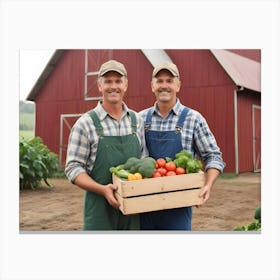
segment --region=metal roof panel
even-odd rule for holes
[[[261,63],[247,58],[226,50],[218,49],[211,50],[211,51],[218,61],[228,74],[235,83],[237,85],[259,92],[261,92]]]
[[[228,74],[235,83],[236,85],[241,86],[261,93],[261,63],[253,60],[231,52],[229,51],[218,49],[220,50],[211,50],[211,51],[218,61]]]

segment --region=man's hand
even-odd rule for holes
[[[203,187],[201,193],[200,191],[199,197],[202,197],[203,199],[202,204],[203,204],[209,199],[210,195],[210,191],[211,187],[208,185],[207,185]]]
[[[117,186],[112,184],[109,184],[104,187],[104,191],[103,194],[105,198],[111,206],[119,210],[120,204],[117,200],[114,194],[118,187]]]

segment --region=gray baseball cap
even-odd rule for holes
[[[160,64],[155,67],[152,74],[152,77],[156,77],[156,76],[161,70],[165,69],[169,71],[174,77],[176,77],[180,78],[179,73],[179,71],[177,67],[174,63],[168,62],[164,62]]]
[[[110,71],[114,71],[117,72],[123,76],[127,76],[127,72],[123,64],[115,60],[109,60],[101,65],[99,72],[99,77],[103,76],[105,74]]]

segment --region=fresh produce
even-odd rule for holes
[[[167,176],[172,176],[185,174],[190,173],[197,173],[202,169],[202,165],[201,161],[194,159],[191,153],[185,150],[183,150],[175,155],[175,159],[173,161],[170,157],[154,159],[152,157],[148,157],[140,159],[133,157],[129,158],[126,162],[118,166],[110,168],[110,172],[115,174],[117,177],[131,181],[132,180],[139,180],[145,178],[152,178]]]
[[[201,170],[202,166],[202,164],[199,160],[193,159],[192,159],[188,161],[186,168],[186,173],[196,173]]]
[[[175,171],[177,175],[185,174],[186,173],[185,169],[181,167],[177,167]]]
[[[171,162],[167,162],[165,165],[165,169],[168,171],[175,171],[177,166],[176,165],[173,161],[169,161]]]
[[[138,180],[144,178],[142,177],[148,178],[152,177],[154,173],[156,162],[153,158],[149,157],[141,159],[136,158],[134,157],[130,157],[125,163],[115,167],[110,167],[110,172],[114,174],[118,177],[123,179],[134,180]]]
[[[128,179],[128,176],[132,174],[128,171],[124,169],[123,170],[123,165],[120,165],[116,167],[111,167],[110,170],[110,172],[116,175],[117,177],[125,179]]]
[[[175,171],[168,171],[166,174],[166,176],[173,176],[177,175]]]
[[[156,164],[158,168],[163,167],[165,166],[166,162],[166,160],[162,158],[160,158],[156,160]]]
[[[194,159],[191,153],[185,150],[182,150],[182,151],[176,154],[175,157],[174,163],[175,163],[177,167],[181,167],[185,169],[186,171],[186,173],[195,173],[199,172],[202,168],[202,164],[200,160]]]
[[[135,173],[136,171],[136,166],[140,161],[141,160],[135,157],[130,157],[132,158],[129,158],[123,166],[123,169],[128,170],[132,173]]]
[[[159,175],[164,176],[169,176],[180,175],[188,173],[195,173],[199,172],[202,168],[202,164],[201,161],[194,159],[191,153],[186,150],[181,151],[175,155],[175,159],[173,161],[171,157],[162,158],[158,158],[156,161],[156,169],[155,169],[153,177],[159,177]]]

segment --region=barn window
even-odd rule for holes
[[[98,73],[100,66],[105,62],[110,59],[112,59],[112,50],[85,50],[85,78],[84,82],[85,84],[84,99],[87,100],[98,100],[102,99],[102,97],[97,87]]]

